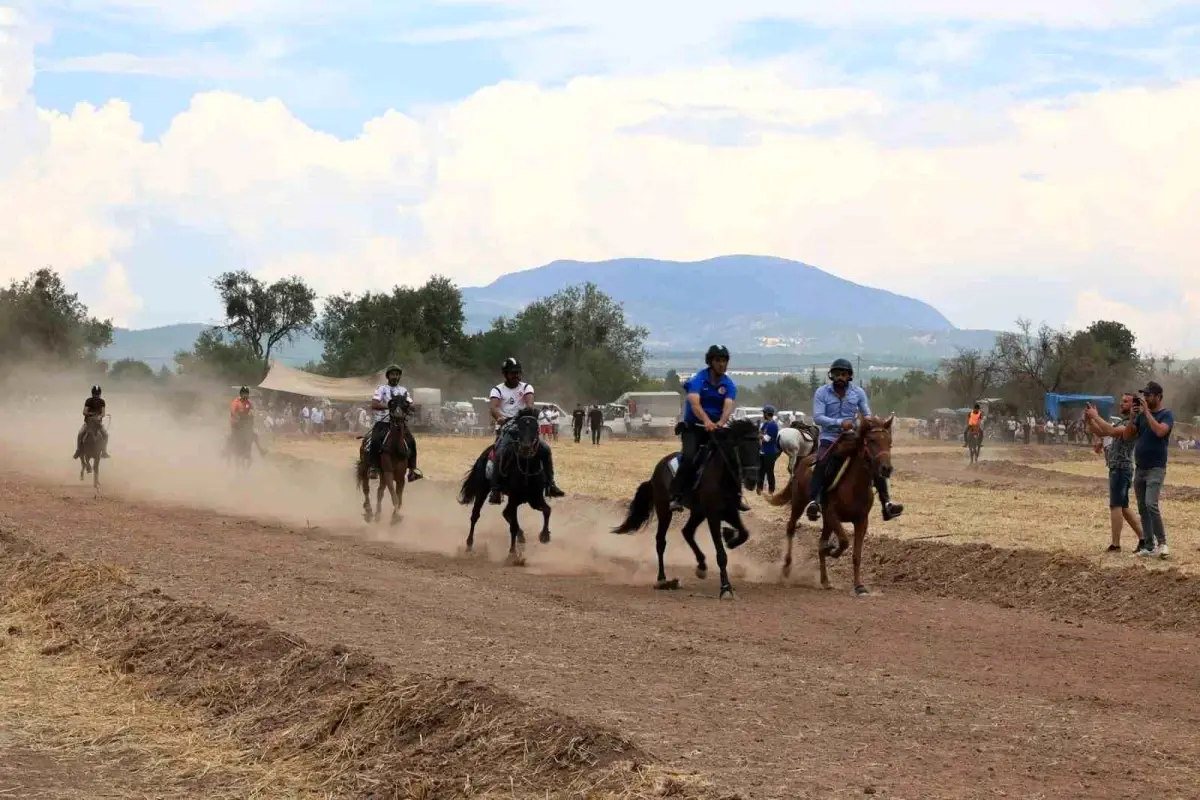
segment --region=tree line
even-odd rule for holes
[[[0,366],[35,359],[78,365],[118,381],[165,382],[179,375],[254,385],[262,380],[279,347],[308,332],[322,343],[322,358],[305,368],[334,378],[372,374],[388,363],[401,362],[410,377],[466,396],[495,381],[501,361],[512,354],[524,363],[526,378],[562,402],[602,402],[628,391],[681,391],[680,376],[672,370],[664,379],[645,375],[647,330],[628,321],[620,304],[591,283],[571,286],[494,320],[486,331],[467,333],[462,291],[448,278],[438,275],[418,287],[396,286],[389,291],[339,294],[318,305],[317,293],[297,276],[266,282],[245,271],[225,272],[212,281],[224,314],[223,323],[205,331],[190,350],[175,355],[176,370],[154,371],[143,362],[127,359],[106,365],[97,354],[113,341],[111,321],[95,319],[51,268],[42,268],[0,290]],[[1172,360],[1139,352],[1135,335],[1120,321],[1098,321],[1079,331],[1060,330],[1019,318],[1014,331],[1000,334],[991,350],[960,350],[932,371],[910,370],[900,377],[866,380],[874,411],[921,417],[937,406],[963,407],[983,398],[999,398],[1015,410],[1040,412],[1044,392],[1118,394],[1155,375],[1166,385],[1176,412],[1189,415],[1200,412],[1200,373],[1171,374]],[[740,404],[808,410],[814,390],[826,380],[823,372],[813,368],[808,374],[788,375],[739,392]]]

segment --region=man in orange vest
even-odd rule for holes
[[[230,407],[231,434],[236,435],[239,425],[251,425],[252,440],[261,455],[266,455],[260,443],[256,432],[252,427],[253,407],[250,398],[250,391],[247,386],[242,386],[239,393],[239,397],[233,400]]]
[[[975,403],[968,417],[967,425],[963,435],[964,441],[964,448],[968,446],[967,437],[972,429],[977,429],[982,433],[983,412],[979,403]]]

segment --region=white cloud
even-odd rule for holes
[[[1104,290],[1093,289],[1082,292],[1076,299],[1071,321],[1072,327],[1085,327],[1098,320],[1120,320],[1138,335],[1138,349],[1161,356],[1174,354],[1189,356],[1200,351],[1200,330],[1196,330],[1195,321],[1200,315],[1200,293],[1194,290],[1172,291],[1165,287],[1158,294],[1155,308],[1147,310],[1108,296],[1112,289]]]
[[[135,293],[130,285],[127,272],[122,264],[114,261],[108,265],[103,284],[103,294],[99,300],[90,304],[89,311],[101,319],[110,319],[115,326],[128,327],[132,315],[143,307],[143,299]]]
[[[883,144],[873,131],[929,120],[929,108],[899,107],[873,90],[811,88],[780,69],[724,67],[664,72],[648,77],[583,78],[556,89],[511,81],[480,90],[462,102],[409,116],[394,111],[370,121],[355,138],[343,139],[307,127],[279,100],[255,101],[231,92],[199,93],[158,140],[147,141],[126,103],[78,107],[69,113],[14,111],[34,135],[0,139],[0,218],[19,223],[0,227],[0,269],[18,275],[47,262],[68,273],[99,263],[108,270],[111,313],[137,317],[124,270],[135,275],[143,235],[163,220],[209,232],[238,254],[241,264],[213,264],[212,270],[244,265],[270,276],[299,272],[327,292],[419,281],[437,270],[469,284],[557,258],[595,259],[634,255],[689,259],[733,252],[766,253],[802,259],[859,281],[920,295],[924,286],[954,281],[961,273],[1071,277],[1131,271],[1174,292],[1200,272],[1194,247],[1200,189],[1200,83],[1094,94],[1057,106],[1026,104],[990,111],[1005,123],[948,143]],[[1170,327],[1117,307],[1131,317],[1139,334],[1177,348],[1196,347],[1184,326]],[[1098,312],[1100,301],[1089,295],[1075,303],[1079,319]],[[979,119],[968,109],[947,124],[970,131]],[[725,147],[704,141],[719,133]]]

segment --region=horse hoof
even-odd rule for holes
[[[668,580],[663,580],[657,581],[654,588],[657,590],[664,590],[671,591],[680,589],[680,583],[678,579],[670,579]]]
[[[833,588],[832,584],[826,581],[821,581],[821,588],[824,590],[832,590]]]
[[[389,523],[392,527],[400,524],[402,520],[402,516],[392,516]]]
[[[539,542],[542,544],[549,544],[551,541],[551,535],[549,531],[542,531],[539,536]]]
[[[859,584],[854,586],[854,596],[865,596],[870,594],[870,590],[864,585]]]
[[[727,587],[721,590],[720,596],[720,600],[724,601],[727,600],[734,600],[735,596],[732,588]]]
[[[696,574],[697,578],[702,580],[707,577],[707,568],[704,566],[697,566],[695,574]]]
[[[785,563],[782,568],[781,572],[784,579],[790,577],[791,571],[791,563]]]
[[[523,567],[526,565],[526,561],[523,556],[511,555],[508,558],[506,563],[510,566],[519,567]]]

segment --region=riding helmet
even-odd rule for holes
[[[853,378],[854,372],[853,366],[849,360],[844,358],[837,358],[832,364],[829,371],[831,373],[836,370],[844,370],[848,372],[850,377]]]
[[[385,377],[392,372],[399,372],[402,376],[403,370],[399,365],[395,364],[390,364],[384,372]]]
[[[506,374],[512,372],[521,372],[522,368],[520,363],[515,357],[507,357],[503,363],[502,368],[502,374]]]
[[[245,394],[249,394],[250,392],[249,388],[245,386],[242,386],[239,391],[239,395]]]
[[[705,361],[706,365],[710,365],[716,359],[721,358],[727,361],[730,359],[730,353],[726,346],[713,344],[709,347],[705,356]]]
[[[93,385],[91,389],[91,394],[94,396],[101,396],[101,387],[98,385]]]

